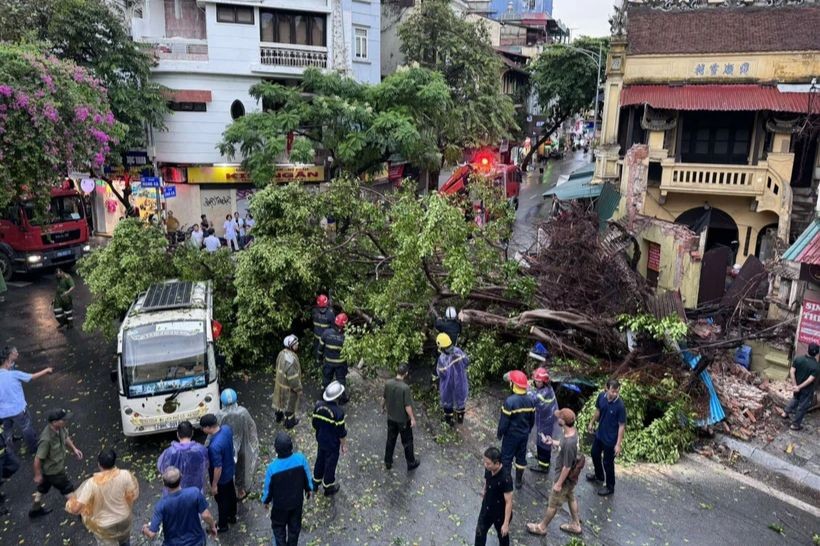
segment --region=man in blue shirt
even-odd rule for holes
[[[36,453],[38,433],[33,426],[31,417],[28,411],[22,384],[51,373],[53,369],[49,367],[34,374],[30,374],[16,369],[16,360],[19,354],[14,346],[4,348],[0,353],[0,421],[2,421],[5,432],[6,447],[12,449],[13,428],[18,427],[21,431],[30,454]]]
[[[182,489],[180,485],[181,479],[181,472],[175,467],[171,466],[166,469],[162,476],[163,481],[168,493],[157,503],[150,523],[143,526],[141,533],[150,539],[155,538],[159,531],[161,525],[164,533],[163,546],[204,546],[206,542],[206,536],[201,524],[200,517],[207,525],[210,533],[216,537],[217,531],[214,520],[208,509],[208,504],[201,491],[194,487]]]
[[[208,447],[209,462],[210,466],[209,470],[211,481],[211,492],[217,502],[218,512],[218,533],[228,532],[228,524],[237,524],[237,498],[234,481],[235,465],[232,430],[229,425],[219,425],[217,418],[214,414],[206,414],[200,418],[200,425],[203,431],[210,436],[210,443]]]
[[[310,498],[313,482],[308,461],[302,453],[293,453],[293,445],[289,434],[279,431],[276,436],[274,446],[278,457],[269,464],[266,472],[261,502],[267,507],[271,505],[270,516],[275,546],[297,546],[301,529],[303,502],[304,498]]]
[[[621,452],[626,420],[626,411],[624,403],[619,397],[620,383],[615,379],[609,379],[606,384],[606,390],[600,393],[596,402],[596,409],[589,425],[589,432],[593,433],[596,421],[599,424],[591,450],[591,456],[595,471],[586,475],[588,481],[601,483],[605,481],[605,485],[598,490],[598,494],[602,496],[610,495],[614,492],[615,480],[615,473],[614,460]]]

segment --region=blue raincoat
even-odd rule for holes
[[[464,410],[469,390],[467,372],[469,361],[467,356],[459,347],[454,347],[449,353],[444,352],[439,355],[437,362],[436,372],[439,379],[439,385],[441,404],[445,410]]]

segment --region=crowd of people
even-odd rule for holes
[[[245,217],[241,217],[239,213],[227,214],[223,223],[223,229],[225,244],[232,252],[240,250],[248,246],[253,240],[252,232],[256,223],[250,211],[246,211]],[[199,224],[193,224],[188,242],[195,248],[203,248],[209,252],[214,252],[223,246],[221,239],[215,235],[214,224],[208,219],[206,215],[202,214]],[[168,214],[172,217],[170,210]]]

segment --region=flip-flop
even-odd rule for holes
[[[527,523],[526,527],[528,532],[531,534],[541,536],[547,536],[547,531],[541,532],[538,525],[536,524],[531,523]]]
[[[576,535],[580,535],[582,534],[582,530],[573,528],[570,524],[566,523],[565,524],[561,524],[559,527],[560,530],[569,534]]]

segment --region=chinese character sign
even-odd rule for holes
[[[693,71],[694,77],[728,77],[749,76],[751,71],[751,64],[748,62],[724,62],[720,63],[716,62],[709,63],[703,62],[699,62],[694,65]]]

